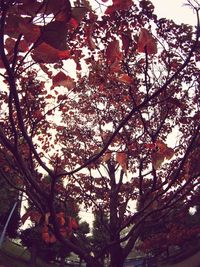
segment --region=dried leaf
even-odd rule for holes
[[[154,152],[152,154],[152,164],[155,170],[156,170],[160,167],[163,162],[165,158],[165,157],[162,153]]]
[[[163,141],[159,140],[158,139],[151,149],[153,150],[152,153],[152,164],[155,169],[158,169],[161,165],[165,159],[169,159],[168,160],[172,158],[174,154],[174,150],[173,149],[168,147]]]
[[[108,152],[106,153],[105,153],[104,157],[103,155],[102,163],[109,161],[112,155],[112,152]]]
[[[45,224],[48,225],[49,223],[50,212],[47,212],[45,215]]]

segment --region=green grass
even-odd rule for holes
[[[6,265],[4,266],[7,267],[29,267],[29,263],[30,255],[29,251],[23,248],[23,247],[12,242],[8,239],[6,239],[3,244],[2,248],[0,250],[0,264]],[[39,259],[37,259],[37,267],[58,267],[58,265],[54,264],[48,264]]]

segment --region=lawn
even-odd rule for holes
[[[0,250],[0,264],[4,265],[6,267],[29,267],[29,265],[30,253],[25,249],[21,246],[12,242],[8,239],[6,239],[3,244],[2,248]],[[58,267],[58,265],[56,264],[48,264],[39,259],[37,261],[37,267]]]

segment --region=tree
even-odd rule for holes
[[[10,176],[9,183],[13,183],[12,176],[18,180],[17,189],[25,193],[45,223],[43,234],[44,240],[58,240],[83,259],[89,267],[102,267],[101,256],[108,252],[111,267],[122,267],[124,261],[143,231],[143,226],[149,223],[153,217],[158,219],[167,216],[180,201],[184,207],[195,193],[199,180],[199,165],[195,163],[199,155],[199,73],[198,64],[200,56],[199,51],[199,5],[197,1],[188,0],[187,3],[197,16],[197,24],[196,29],[184,24],[178,25],[171,20],[157,18],[152,3],[148,0],[133,1],[129,0],[122,1],[114,0],[112,5],[106,7],[106,0],[99,1],[99,14],[94,12],[88,1],[50,0],[39,1],[23,0],[1,0],[0,5],[0,48],[2,75],[2,84],[0,99],[1,111],[0,123],[1,165],[4,176]],[[93,254],[93,247],[79,243],[73,225],[73,217],[61,214],[57,209],[57,204],[60,199],[69,199],[95,212],[100,212],[109,218],[109,228],[107,232],[109,241],[98,255]],[[71,78],[69,71],[75,66],[76,79]],[[126,235],[122,236],[125,229],[129,229]],[[48,175],[49,179],[48,184],[44,178]],[[170,137],[175,141],[169,144]],[[51,222],[47,219],[51,216]]]

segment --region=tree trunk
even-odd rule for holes
[[[30,263],[30,267],[38,267],[36,266],[37,252],[37,248],[35,244],[33,244],[30,251],[31,252]]]
[[[114,246],[111,248],[110,255],[110,267],[123,267],[124,261],[124,259],[122,249],[119,244],[116,244],[116,246]]]
[[[86,263],[86,267],[104,267],[100,262],[94,259],[91,260],[90,258]]]
[[[65,267],[65,257],[61,257],[60,263],[59,267]]]
[[[82,258],[80,258],[79,263],[79,267],[81,267],[82,262]]]

